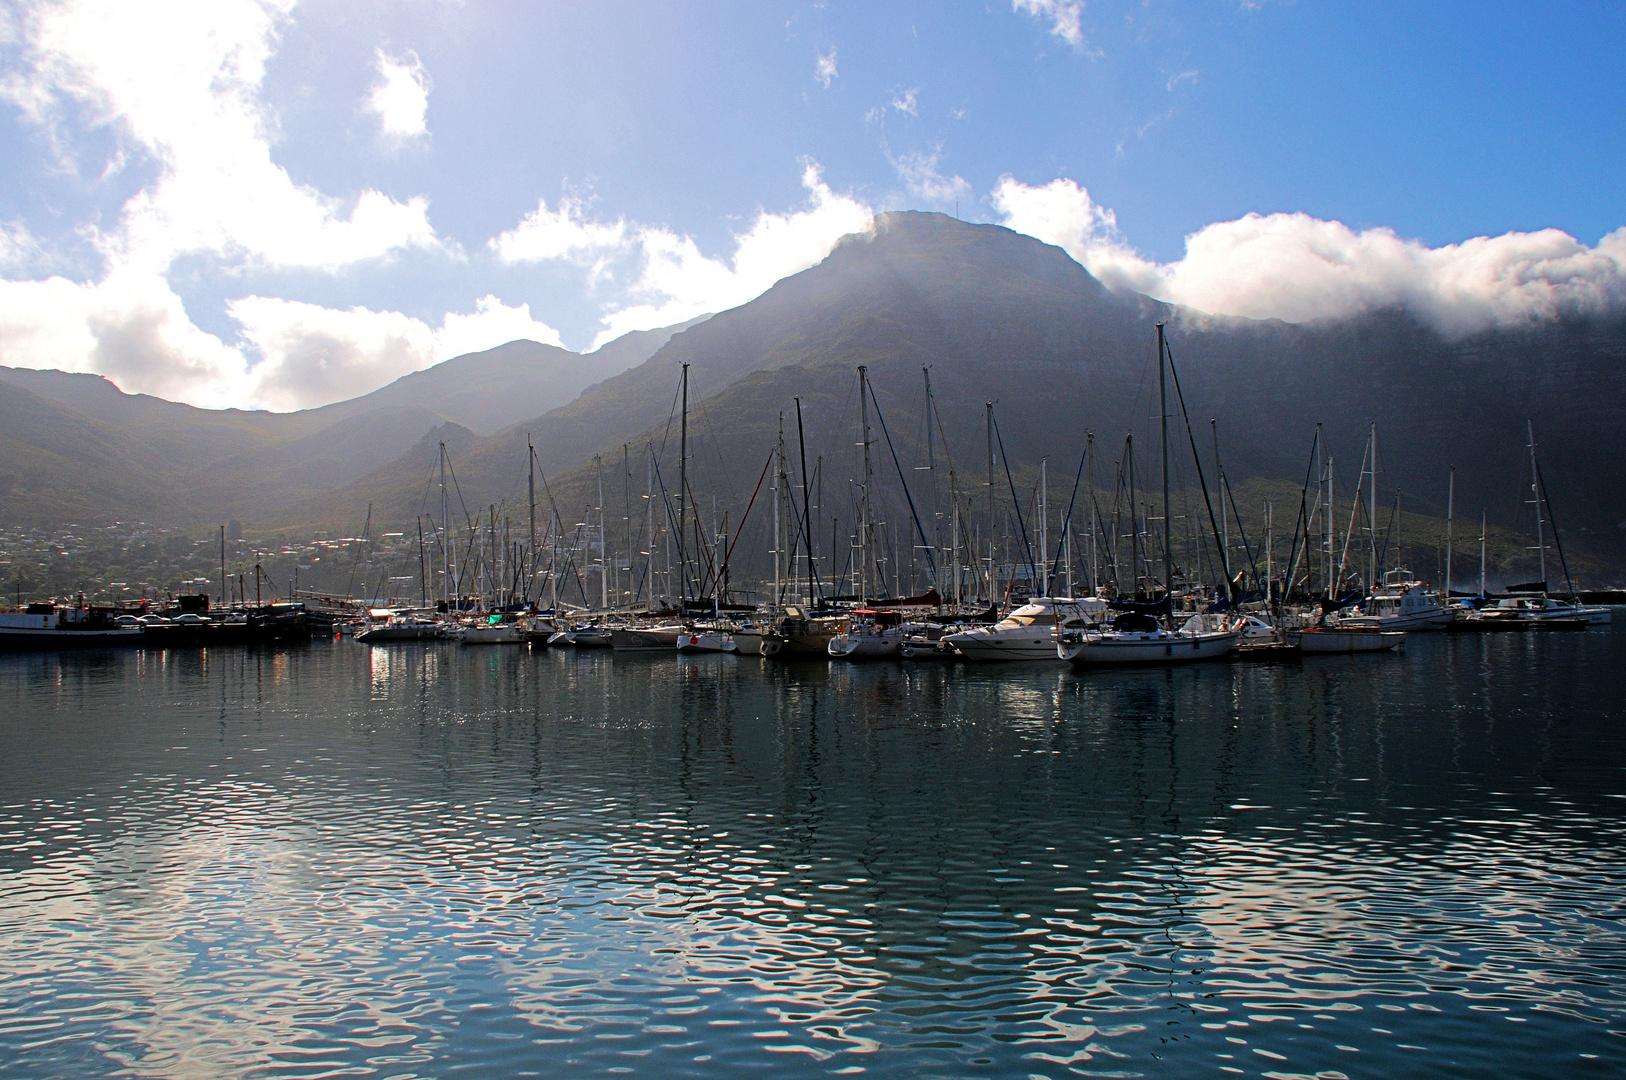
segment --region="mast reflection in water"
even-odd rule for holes
[[[1307,658],[1302,664],[1074,673],[1063,665],[833,665],[717,655],[646,657],[409,645],[374,650],[345,641],[286,651],[0,657],[0,1063],[6,1076],[574,1076],[606,1072],[711,1077],[772,1068],[800,1075],[942,1076],[1205,1075],[1618,1075],[1626,1061],[1626,724],[1626,635],[1599,629],[1580,635],[1418,636],[1403,657]]]

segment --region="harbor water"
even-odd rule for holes
[[[346,640],[278,650],[129,650],[0,656],[0,1075],[7,1077],[724,1077],[754,1075],[912,1077],[1620,1077],[1626,1062],[1626,628],[1548,634],[1412,635],[1403,654],[1078,673],[1063,665],[859,664],[424,644],[372,648]]]

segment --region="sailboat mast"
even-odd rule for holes
[[[420,561],[420,606],[427,607],[427,573],[422,520],[421,514],[417,519],[418,533],[418,542]]]
[[[1484,598],[1486,590],[1486,514],[1482,508],[1482,519],[1481,534],[1479,539],[1480,545],[1480,581],[1479,596]]]
[[[1217,435],[1217,419],[1211,416],[1211,431],[1213,440],[1215,463],[1221,506],[1222,557],[1221,561],[1229,595],[1232,578],[1229,540],[1227,507],[1225,502],[1226,490],[1226,479],[1220,457]]]
[[[781,520],[781,511],[784,495],[781,485],[781,477],[784,473],[783,459],[784,454],[783,414],[781,410],[779,418],[780,430],[775,452],[778,463],[773,475],[772,487],[774,510],[774,537],[773,542],[774,564],[774,595],[773,604],[776,608],[782,601],[783,555]]]
[[[687,589],[688,584],[685,539],[687,504],[686,496],[687,490],[686,476],[687,460],[687,412],[689,364],[683,362],[681,376],[680,466],[680,480],[677,498],[678,503],[677,542],[680,567],[680,610],[686,609],[688,596]]]
[[[443,566],[446,577],[446,597],[449,611],[453,606],[454,555],[449,526],[448,503],[446,488],[446,471],[447,451],[443,441],[439,445],[440,489],[442,515],[441,526],[443,553]]]
[[[1370,446],[1369,529],[1370,541],[1370,558],[1369,589],[1375,589],[1377,585],[1377,555],[1375,505],[1376,491],[1376,425],[1374,419],[1371,423],[1369,440]]]
[[[986,485],[988,500],[987,516],[988,526],[988,544],[987,579],[988,597],[991,603],[995,595],[994,571],[995,559],[994,459],[993,412],[993,401],[985,402],[987,453],[987,476]]]
[[[861,430],[863,451],[864,479],[861,490],[860,569],[860,596],[867,595],[869,562],[872,556],[870,531],[872,527],[870,494],[872,475],[870,448],[870,431],[868,417],[868,395],[867,366],[859,365],[857,369],[860,380],[860,392]],[[884,589],[884,579],[877,582],[879,589]]]
[[[536,556],[535,477],[535,453],[530,434],[527,432],[528,462],[528,500],[529,546],[527,556],[527,565],[534,567]],[[525,596],[529,599],[530,581],[526,581]]]
[[[1164,538],[1164,573],[1165,597],[1170,603],[1172,612],[1172,543],[1170,511],[1170,480],[1168,434],[1168,417],[1166,397],[1164,354],[1165,350],[1165,324],[1160,322],[1157,326],[1158,343],[1160,412],[1162,451],[1162,471]]]
[[[1527,419],[1528,448],[1532,471],[1531,489],[1532,493],[1532,502],[1535,508],[1537,539],[1537,548],[1540,561],[1540,578],[1544,593],[1546,589],[1545,548],[1541,507],[1541,494],[1539,488],[1533,432],[1533,422]]]
[[[608,572],[609,562],[606,537],[602,459],[601,455],[595,455],[595,463],[597,474],[599,521],[599,563],[601,582],[601,610],[608,610]]]
[[[1450,604],[1452,573],[1452,537],[1454,510],[1454,488],[1455,466],[1451,464],[1449,468],[1446,544],[1445,583],[1444,598],[1446,605]]]
[[[1039,517],[1040,551],[1043,556],[1048,551],[1048,525],[1047,514],[1048,504],[1047,457],[1042,457],[1041,462],[1040,495]],[[1050,578],[1049,563],[1046,558],[1042,563],[1041,576],[1041,596],[1050,596]]]
[[[810,488],[805,449],[805,437],[800,399],[796,396],[795,401],[797,418],[799,453],[803,502],[802,518],[807,545],[807,565],[808,587],[806,601],[809,606],[816,606],[816,568],[814,546],[813,520],[810,509]]]

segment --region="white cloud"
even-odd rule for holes
[[[559,334],[551,327],[531,319],[528,304],[510,308],[489,294],[477,302],[474,315],[447,313],[438,332],[421,320],[396,312],[355,308],[339,310],[281,299],[253,296],[231,302],[228,313],[243,327],[243,337],[263,358],[246,375],[249,396],[258,404],[278,410],[311,407],[368,393],[406,374],[464,353],[480,351],[523,338],[559,346]]]
[[[379,117],[382,135],[387,139],[399,142],[427,135],[426,116],[430,86],[428,75],[416,53],[410,52],[400,59],[391,58],[380,48],[376,53],[376,62],[379,78],[368,99],[369,108]]]
[[[1187,237],[1184,258],[1163,265],[1139,255],[1120,235],[1113,212],[1096,204],[1072,179],[1031,188],[1006,175],[990,197],[1008,227],[1062,247],[1111,288],[1133,290],[1211,313],[1304,322],[1344,318],[1383,308],[1404,308],[1448,335],[1458,335],[1572,313],[1592,313],[1626,307],[1626,227],[1610,234],[1592,248],[1557,229],[1476,238],[1434,249],[1384,228],[1361,230],[1300,214],[1248,215],[1240,219],[1212,224]]]
[[[1024,12],[1043,22],[1050,23],[1050,33],[1076,48],[1083,48],[1084,42],[1081,21],[1084,0],[1012,0],[1012,12]]]
[[[918,88],[911,88],[904,90],[900,90],[896,92],[891,102],[891,107],[898,111],[906,113],[912,116],[918,116]]]
[[[705,313],[726,310],[755,298],[781,279],[819,263],[843,236],[872,228],[874,211],[850,195],[836,194],[824,181],[818,166],[810,162],[804,166],[802,181],[810,196],[810,207],[783,215],[761,211],[748,231],[735,235],[731,261],[702,255],[692,238],[659,228],[640,229],[641,263],[629,294],[639,302],[609,307],[603,319],[603,327],[592,348],[630,331],[671,325]]]
[[[54,277],[38,281],[0,281],[0,355],[8,365],[104,374],[129,393],[148,393],[211,407],[244,404],[232,390],[244,367],[241,353],[193,325],[179,297],[160,279],[141,273],[119,272],[91,285]]]
[[[820,262],[841,236],[870,228],[873,210],[850,196],[834,193],[824,181],[816,163],[806,163],[801,180],[810,197],[810,207],[784,215],[761,211],[748,231],[735,235],[731,261],[703,255],[693,238],[663,227],[631,223],[622,218],[607,222],[588,219],[584,202],[571,196],[561,200],[555,211],[543,201],[515,227],[489,242],[500,261],[507,263],[566,261],[588,269],[590,281],[602,281],[617,271],[626,281],[622,299],[607,305],[594,347],[629,331],[671,325],[701,314],[733,308],[763,293],[778,280]]]
[[[823,88],[828,89],[838,75],[836,50],[833,46],[828,53],[817,54],[815,68],[815,79],[820,82]]]
[[[636,243],[634,231],[623,218],[610,223],[593,221],[586,217],[587,204],[577,196],[565,196],[555,210],[549,210],[545,199],[539,199],[537,209],[524,217],[517,226],[492,239],[488,245],[502,263],[514,264],[556,260],[566,260],[592,269],[591,280],[597,280],[612,260],[629,254]]]
[[[961,176],[944,177],[939,170],[941,146],[929,154],[917,151],[888,159],[912,195],[931,204],[945,204],[960,198],[968,198],[971,192],[971,184]]]
[[[331,270],[406,249],[439,247],[422,197],[399,202],[370,189],[345,200],[294,182],[270,155],[278,121],[259,93],[266,65],[293,6],[292,0],[175,0],[155,7],[116,0],[68,0],[62,3],[32,2],[17,17],[21,61],[0,86],[0,91],[34,122],[49,127],[86,116],[115,134],[121,151],[155,163],[158,177],[125,204],[116,228],[97,237],[109,267],[139,267],[161,274],[179,254],[204,253],[246,264]]]

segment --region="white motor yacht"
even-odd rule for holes
[[[1051,660],[1057,657],[1056,638],[1058,631],[1081,630],[1107,612],[1107,602],[1099,598],[1057,598],[1045,597],[1032,599],[992,626],[982,626],[946,635],[941,640],[955,647],[967,660],[986,661]]]
[[[1589,625],[1608,625],[1611,621],[1611,610],[1602,606],[1581,606],[1559,599],[1542,595],[1521,595],[1501,599],[1495,607],[1483,609],[1478,617],[1487,622],[1520,622],[1525,623],[1571,621],[1576,620]]]

